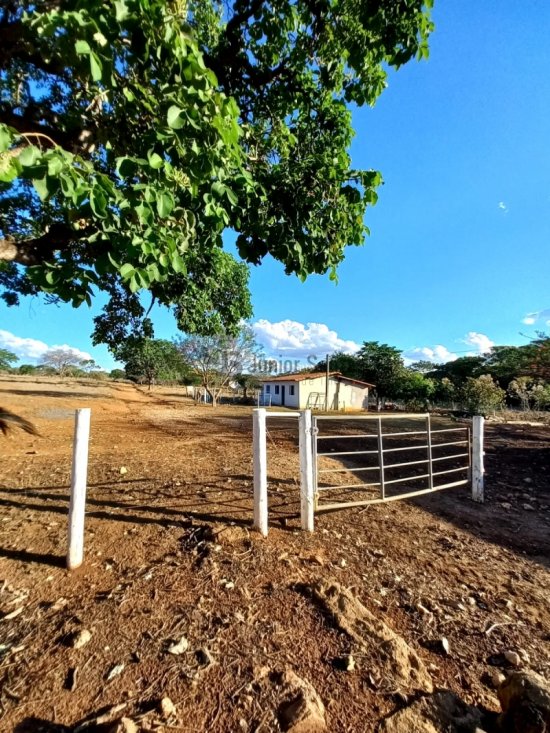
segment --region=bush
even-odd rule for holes
[[[115,380],[125,380],[126,378],[126,372],[122,369],[120,369],[116,368],[118,369],[113,369],[109,374],[109,378]]]
[[[496,410],[503,405],[506,392],[499,387],[490,375],[486,374],[476,378],[468,378],[463,388],[463,392],[462,396],[465,408],[472,415],[478,414],[485,415]]]

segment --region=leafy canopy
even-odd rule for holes
[[[10,370],[13,364],[15,364],[18,360],[18,356],[12,352],[4,348],[0,348],[0,371]]]
[[[154,382],[174,382],[185,381],[192,376],[189,367],[174,344],[170,341],[157,339],[130,337],[118,352],[119,357],[125,364],[125,375],[130,379],[148,384],[149,389]]]
[[[353,134],[349,104],[373,104],[384,87],[388,67],[398,68],[414,57],[426,57],[432,0],[275,0],[232,0],[227,5],[213,0],[26,0],[4,3],[0,12],[0,282],[6,302],[16,304],[20,295],[42,292],[78,306],[103,289],[116,304],[97,326],[97,339],[105,340],[115,320],[123,331],[144,336],[144,310],[137,294],[148,289],[157,302],[175,306],[180,329],[210,333],[222,328],[237,331],[240,320],[250,315],[246,267],[221,251],[222,232],[231,227],[237,234],[237,249],[246,262],[258,264],[268,253],[283,263],[286,271],[304,278],[310,273],[334,273],[347,245],[361,244],[367,231],[363,220],[367,205],[375,203],[380,173],[353,169],[348,151]]]

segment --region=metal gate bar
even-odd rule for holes
[[[383,416],[363,416],[356,418],[342,415],[338,416],[316,416],[313,421],[312,437],[314,461],[315,511],[324,511],[328,509],[361,506],[420,495],[445,488],[467,484],[470,475],[471,451],[469,436],[469,427],[443,428],[432,429],[429,413],[413,415],[388,415],[386,419],[408,419],[425,420],[425,430],[404,430],[393,432],[383,432]],[[331,434],[319,435],[318,420],[329,420],[376,419],[376,433]],[[317,451],[317,441],[322,440],[376,439],[378,444],[376,450]],[[348,502],[338,502],[331,504],[318,506],[318,497],[321,492],[351,490],[358,491],[379,489],[379,497]],[[321,474],[362,473],[376,470],[379,474],[379,482],[362,482],[341,485],[319,486],[318,481]],[[319,468],[318,461],[319,457],[333,458],[354,455],[358,456],[378,455],[378,465],[372,466]],[[428,479],[428,488],[386,497],[386,486]],[[391,464],[385,464],[384,455],[388,454],[415,450],[426,451],[426,457],[415,461],[403,461]],[[391,469],[406,468],[412,466],[427,466],[427,473],[390,479],[386,479],[386,471]],[[426,436],[426,442],[419,445],[385,447],[385,439],[405,438],[409,436]],[[433,485],[437,477],[464,471],[468,471],[468,478],[438,486]],[[466,465],[434,472],[434,463],[467,458]],[[467,452],[438,457],[436,449],[456,446],[467,446]],[[437,442],[434,437],[452,432],[457,433],[466,433],[466,439]]]

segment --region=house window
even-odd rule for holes
[[[294,385],[290,385],[289,388],[289,394],[290,396],[294,396],[295,394],[295,387]]]
[[[280,388],[279,385],[276,385],[275,388],[275,394],[278,395],[279,393]]]
[[[269,385],[265,385],[265,392],[266,394],[270,394],[271,390],[271,386]]]

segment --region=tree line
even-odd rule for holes
[[[540,332],[530,343],[522,346],[494,346],[486,354],[464,356],[438,365],[429,361],[418,361],[406,366],[402,351],[396,347],[374,341],[365,342],[356,354],[335,353],[330,359],[330,370],[373,384],[378,407],[389,401],[399,401],[411,409],[419,409],[434,404],[470,412],[486,413],[504,406],[541,410],[550,409],[550,337]],[[324,370],[326,364],[324,360],[314,366],[312,371]]]
[[[487,354],[463,356],[445,363],[435,364],[429,361],[418,361],[407,365],[401,349],[375,341],[366,341],[356,354],[335,353],[330,358],[330,370],[374,385],[372,392],[380,409],[395,401],[414,411],[436,406],[475,413],[487,413],[505,406],[523,409],[550,410],[550,337],[541,333],[528,344],[521,346],[494,346]],[[261,389],[261,379],[269,376],[269,372],[257,370],[257,365],[269,366],[272,362],[265,358],[250,326],[244,324],[236,335],[220,335],[206,336],[186,335],[170,341],[145,337],[130,336],[117,345],[114,354],[124,365],[124,369],[116,369],[108,374],[100,369],[93,360],[83,360],[72,350],[56,348],[45,353],[39,365],[14,366],[17,356],[4,349],[0,350],[0,371],[10,371],[25,374],[58,374],[62,376],[92,376],[96,378],[124,378],[149,385],[171,383],[199,386],[215,406],[224,390],[239,385],[246,399],[251,391]],[[303,371],[324,372],[327,363],[323,360]]]

